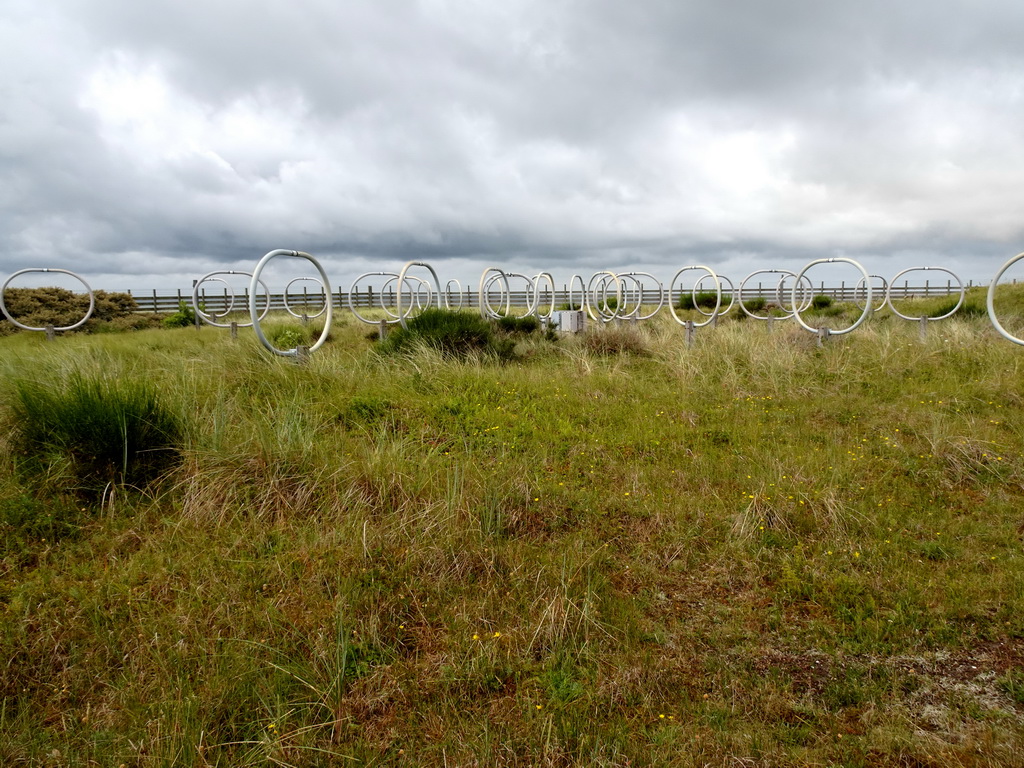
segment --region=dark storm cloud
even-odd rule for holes
[[[790,267],[822,255],[855,254],[881,271],[910,258],[958,264],[985,278],[1024,241],[1017,203],[1024,174],[1024,69],[1018,40],[1024,28],[1024,5],[943,1],[930,3],[688,2],[409,0],[340,4],[315,0],[294,4],[224,0],[203,4],[101,0],[37,4],[16,0],[0,12],[0,92],[6,105],[0,116],[0,272],[32,264],[70,265],[132,280],[185,279],[225,264],[245,265],[276,246],[322,254],[343,276],[408,259],[438,260],[467,271],[489,264],[567,272],[643,265],[667,274],[687,260],[745,269],[767,264]]]

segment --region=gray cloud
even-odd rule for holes
[[[1024,242],[1017,202],[1024,177],[1024,69],[1019,44],[1024,8],[1014,3],[934,2],[827,4],[804,1],[718,3],[537,1],[407,0],[349,4],[310,0],[294,5],[213,0],[201,7],[161,0],[143,4],[117,0],[37,4],[16,0],[0,12],[0,172],[0,273],[28,266],[69,266],[135,287],[160,286],[229,265],[241,269],[275,247],[299,248],[324,258],[342,285],[360,272],[428,258],[467,283],[483,265],[497,263],[525,271],[547,268],[562,276],[605,268],[648,268],[667,279],[680,266],[697,260],[737,272],[765,266],[796,266],[823,255],[855,255],[883,275],[920,263],[953,264],[984,280]]]

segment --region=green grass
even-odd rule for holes
[[[1024,558],[1020,554],[1024,483],[1022,350],[997,337],[983,316],[935,322],[921,341],[918,327],[883,312],[822,346],[792,321],[753,324],[728,317],[698,331],[692,347],[670,317],[549,341],[536,334],[516,340],[516,359],[500,365],[484,354],[455,358],[425,344],[385,357],[362,324],[340,312],[327,343],[303,365],[264,353],[250,332],[186,328],[56,340],[20,335],[0,339],[0,409],[15,418],[20,381],[129,380],[157,388],[163,408],[190,417],[179,441],[180,460],[149,493],[121,492],[88,515],[65,492],[24,474],[18,446],[5,434],[0,450],[0,658],[0,763],[6,765],[712,765],[985,766],[1017,764],[1024,742]],[[846,325],[860,312],[836,302],[827,321]],[[1020,297],[1003,291],[1000,306],[1012,326]]]

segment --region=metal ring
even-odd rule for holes
[[[852,259],[844,257],[833,257],[814,260],[805,266],[796,279],[792,291],[792,301],[794,309],[793,315],[804,330],[817,334],[820,330],[806,324],[799,313],[807,308],[798,309],[796,292],[807,271],[813,267],[821,264],[844,263],[851,264],[861,271],[863,276],[862,280],[867,283],[867,300],[866,305],[859,318],[850,327],[840,330],[828,330],[828,335],[842,335],[850,332],[857,328],[867,317],[870,313],[872,290],[867,272],[861,264]]]
[[[685,325],[688,321],[680,318],[675,309],[675,302],[671,300],[675,284],[681,275],[685,272],[693,270],[704,270],[707,274],[702,279],[709,277],[714,281],[716,290],[716,302],[715,307],[708,320],[701,322],[693,322],[693,328],[703,327],[712,322],[717,314],[721,304],[721,284],[717,275],[711,268],[701,265],[693,265],[684,267],[677,271],[669,285],[669,307],[672,315],[676,322],[681,325]]]
[[[461,283],[456,279],[452,279],[446,283],[444,295],[445,308],[451,310],[461,310],[463,306],[465,299],[461,291]],[[456,295],[460,298],[457,306],[453,307],[450,299],[452,282],[457,286]]]
[[[620,278],[629,278],[637,285],[638,295],[638,300],[636,309],[629,313],[623,317],[635,317],[636,320],[646,320],[655,316],[663,308],[665,301],[665,292],[663,284],[653,275],[647,272],[637,271],[632,272],[618,273]],[[659,301],[653,310],[646,314],[641,314],[641,310],[643,303],[644,292],[642,280],[637,278],[647,277],[654,281],[657,286]]]
[[[733,307],[735,303],[736,294],[735,287],[731,279],[723,275],[717,275],[718,281],[728,283],[729,296],[730,300],[725,309],[720,309],[717,313],[713,312],[704,312],[697,302],[697,296],[700,286],[709,276],[705,275],[694,286],[692,293],[694,308],[701,314],[707,316],[716,316],[721,317],[727,314]]]
[[[80,281],[85,287],[89,296],[89,307],[84,317],[72,325],[60,327],[54,327],[52,331],[67,331],[74,330],[84,325],[94,312],[95,306],[95,299],[92,289],[80,275],[67,270],[56,268],[28,268],[17,271],[8,277],[0,289],[0,311],[7,320],[20,329],[30,331],[47,331],[47,327],[37,328],[25,325],[14,319],[9,313],[3,300],[3,296],[12,280],[25,273],[55,273],[66,274]]]
[[[617,317],[622,304],[622,281],[614,272],[603,270],[594,273],[588,282],[584,295],[584,301],[588,315],[595,321],[607,323]],[[609,315],[608,311],[608,293],[607,286],[609,281],[614,281],[616,288],[616,307]],[[597,287],[593,283],[598,277],[602,277],[599,283],[602,293],[601,307],[597,299]]]
[[[539,319],[550,321],[554,317],[555,309],[556,288],[553,276],[548,272],[540,272],[533,280],[534,291],[533,304],[533,308]],[[540,297],[541,283],[542,279],[546,281],[550,287],[550,307],[548,313],[545,315],[540,314],[539,310],[540,306]]]
[[[386,276],[392,279],[386,282],[379,293],[379,299],[383,310],[383,288],[387,286],[392,280],[397,279],[397,274],[389,272],[367,272],[357,277],[352,283],[349,289],[347,296],[348,307],[358,320],[369,325],[375,325],[379,324],[380,320],[372,320],[361,315],[356,308],[352,298],[358,283],[366,277],[377,276]],[[387,320],[383,321],[388,323],[397,322],[397,317],[388,312],[391,316],[395,318],[393,321]]]
[[[746,283],[754,276],[760,274],[778,274],[787,275],[795,277],[795,273],[788,270],[780,269],[761,269],[751,273],[741,282],[739,291],[738,300],[740,308],[747,316],[760,320],[768,320],[771,315],[761,316],[754,314],[747,309],[743,300],[743,293]],[[775,319],[788,319],[794,313],[790,312]]]
[[[796,278],[794,275],[795,279],[794,288],[792,292],[792,308],[789,315],[792,316],[799,311],[805,311],[813,304],[813,284],[808,278],[804,277]],[[784,284],[787,276],[783,274],[776,288],[776,298],[780,307],[785,307],[785,301]],[[796,288],[806,279],[809,288],[804,297],[799,304],[796,301]]]
[[[966,290],[962,280],[951,270],[941,267],[926,267],[907,268],[896,274],[890,282],[886,291],[886,304],[894,314],[903,319],[911,321],[919,321],[923,319],[933,321],[945,319],[956,313],[964,302]],[[892,288],[900,277],[908,273],[918,271],[939,271],[950,275],[958,281],[960,294],[959,300],[952,310],[943,315],[935,317],[909,317],[897,311],[891,301]]]
[[[1010,334],[1002,325],[999,321],[996,315],[994,305],[994,294],[999,281],[1007,270],[1016,263],[1024,258],[1024,253],[1021,253],[1007,261],[995,275],[988,289],[986,304],[989,318],[997,332],[1005,339],[1019,345],[1024,345],[1024,340]]]
[[[501,279],[504,287],[504,300],[505,306],[503,314],[509,314],[511,306],[511,294],[507,276],[505,272],[499,268],[491,267],[485,269],[481,276],[478,291],[478,305],[482,317],[496,319],[502,315],[491,307],[488,295],[490,285],[494,280]],[[488,275],[492,272],[496,273],[496,277],[492,280],[488,280]]]
[[[218,270],[206,274],[195,283],[192,294],[192,307],[197,316],[205,323],[214,327],[229,328],[232,323],[222,323],[212,319],[214,317],[225,317],[228,312],[218,315],[209,315],[200,309],[198,298],[200,286],[207,280],[228,283],[216,275],[237,275],[251,278],[251,273],[242,271],[224,270]],[[258,319],[262,320],[270,310],[271,302],[270,292],[265,283],[259,280],[259,285],[263,288],[266,298],[265,308]],[[251,327],[252,323],[236,323],[236,327]],[[234,294],[232,290],[230,307],[234,306]]]
[[[581,275],[575,274],[571,276],[568,287],[567,303],[570,311],[580,311],[584,309],[585,305],[585,300],[586,286]],[[581,296],[578,308],[574,305],[572,300],[574,284],[579,280]]]
[[[410,261],[405,264],[399,274],[397,281],[396,309],[398,313],[400,322],[403,328],[407,327],[406,318],[409,313],[403,315],[401,302],[402,294],[402,287],[406,280],[406,275],[411,267],[422,267],[427,269],[433,278],[438,299],[438,308],[441,308],[441,293],[440,283],[437,274],[431,265],[425,262]],[[432,297],[429,286],[426,281],[416,275],[412,278],[420,280],[421,287],[426,284],[428,292],[427,309],[431,305]],[[423,307],[419,300],[419,291],[414,294],[417,305],[422,311]],[[410,303],[410,313],[412,308]]]
[[[226,317],[234,308],[235,295],[233,290],[230,290],[230,286],[227,281],[219,277],[204,277],[202,280],[212,282],[222,282],[225,286],[225,293],[228,299],[226,307],[222,313],[211,313],[209,316],[219,318]],[[204,314],[199,311],[197,302],[193,298],[193,310],[205,320]]]
[[[286,310],[294,317],[301,319],[303,315],[295,313],[290,307],[288,301],[288,291],[292,284],[303,281],[319,282],[318,278],[310,277],[297,277],[287,283],[284,292],[284,305]],[[314,315],[304,315],[308,319],[313,319],[318,317],[326,311],[326,306],[329,301],[329,288],[321,284],[325,292],[321,294],[324,296],[324,305],[318,313]]]
[[[252,325],[261,344],[269,351],[279,356],[294,357],[298,355],[298,348],[287,350],[279,350],[268,341],[262,331],[260,324],[261,316],[257,316],[256,305],[256,287],[261,284],[260,275],[268,262],[279,255],[304,259],[312,263],[319,272],[324,286],[331,284],[321,264],[312,256],[303,252],[281,249],[266,253],[258,263],[252,275],[249,292],[249,309]],[[333,309],[332,302],[327,302],[327,311],[324,326],[319,338],[307,351],[311,353],[320,348],[328,337],[333,315]]]
[[[872,312],[879,311],[885,307],[885,301],[888,290],[889,282],[883,277],[879,275],[873,275],[869,274],[866,282],[862,277],[855,287],[854,292],[854,302],[857,307],[862,308],[858,296],[862,284],[866,284],[870,287],[871,280],[876,279],[881,280],[882,284],[881,289],[882,302],[877,310],[872,306]],[[875,290],[871,288],[872,296]]]

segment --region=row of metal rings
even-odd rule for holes
[[[918,267],[902,270],[889,281],[876,275],[869,275],[862,265],[851,259],[838,257],[813,260],[799,274],[779,269],[756,270],[744,279],[737,294],[731,281],[703,265],[686,266],[676,272],[666,293],[671,297],[682,274],[695,269],[706,273],[692,286],[693,306],[709,320],[692,324],[700,327],[729,312],[736,303],[750,318],[769,319],[748,310],[742,298],[746,285],[755,275],[781,274],[775,293],[779,306],[785,306],[784,285],[792,277],[790,309],[779,318],[794,317],[807,331],[818,332],[802,320],[801,313],[811,306],[813,287],[806,273],[819,264],[846,263],[855,267],[862,275],[853,293],[865,292],[861,315],[847,328],[829,332],[834,335],[848,333],[860,325],[873,310],[873,280],[881,280],[885,298],[879,308],[887,306],[896,315],[907,320],[940,320],[952,316],[963,305],[966,290],[962,280],[949,269],[938,267]],[[585,285],[582,276],[572,275],[569,286],[569,304],[586,310],[592,320],[606,322],[616,319],[649,319],[658,313],[667,301],[664,286],[648,272],[596,272]],[[463,298],[458,281],[449,281],[443,293],[435,270],[424,262],[408,262],[398,274],[382,272],[366,273],[355,280],[349,293],[349,307],[363,323],[381,322],[361,316],[351,300],[358,283],[369,276],[389,276],[380,296],[392,281],[396,282],[396,313],[380,302],[392,322],[404,323],[414,309],[432,305],[435,293],[440,307],[442,295],[447,309],[462,308]],[[259,276],[268,262],[281,255],[309,260],[320,274],[324,300],[323,307],[314,317],[327,313],[325,328],[330,325],[332,310],[328,277],[319,262],[307,253],[280,249],[266,253],[252,273],[215,270],[195,283],[192,298],[193,307],[202,321],[225,328],[229,324],[217,322],[234,308],[234,294],[223,313],[207,314],[198,304],[199,289],[204,282],[217,281],[227,284],[219,275],[242,275],[250,277],[249,302],[250,321],[262,343],[277,354],[294,355],[297,350],[277,350],[268,343],[258,325],[270,309],[270,292]],[[511,298],[510,277],[527,283],[528,313],[550,320],[554,313],[555,281],[549,272],[540,273],[534,278],[492,267],[483,272],[477,293],[482,315],[494,317],[510,311]],[[957,281],[959,298],[952,309],[938,317],[910,317],[897,310],[892,301],[892,289],[901,276],[918,271],[939,271]],[[3,298],[12,280],[25,273],[63,273],[81,281],[89,294],[89,308],[81,321],[52,330],[65,332],[83,326],[95,309],[94,293],[82,276],[64,269],[32,268],[16,271],[0,286],[0,313],[17,328],[32,331],[51,330],[24,325],[9,314]],[[1005,271],[1024,258],[1024,252],[1007,261],[992,280],[988,290],[987,307],[990,320],[1001,336],[1023,346],[1024,341],[1010,334],[999,321],[994,311],[994,292]],[[708,313],[696,301],[706,279],[714,284],[716,299],[714,308]],[[657,286],[657,303],[644,314],[643,278],[653,279]],[[547,283],[553,301],[545,314],[539,312],[542,283]],[[427,268],[433,279],[434,291],[427,280],[407,274],[411,267]],[[285,290],[285,309],[294,316],[300,317],[288,304],[288,289],[298,281],[316,282],[316,278],[300,277],[289,282]],[[409,307],[402,309],[403,286],[416,284]],[[490,299],[495,283],[503,289],[500,309],[495,308]],[[729,304],[722,310],[722,281],[729,283]],[[262,288],[266,298],[261,313],[256,310],[258,288]],[[309,351],[319,348],[327,337],[326,329]],[[669,300],[672,317],[679,323],[693,322],[682,320]],[[580,288],[580,304],[572,303],[577,281]],[[451,302],[452,284],[457,286],[458,303]]]

